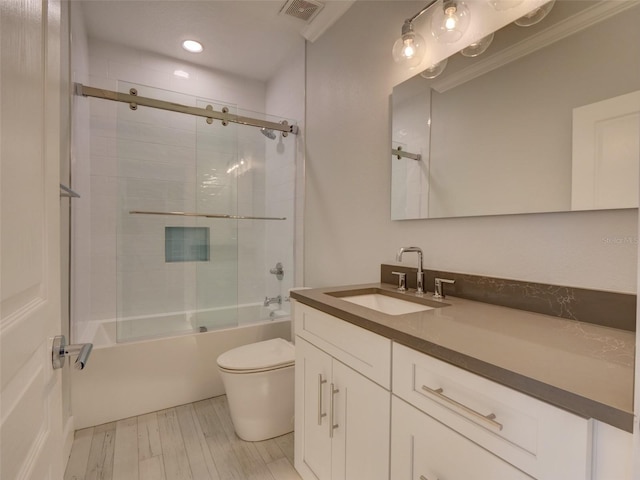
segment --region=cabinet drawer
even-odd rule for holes
[[[533,480],[529,476],[413,407],[394,396],[392,403],[392,413],[393,419],[391,449],[391,478],[399,480],[475,479],[480,480]]]
[[[398,344],[393,345],[393,393],[458,432],[536,478],[559,478],[588,479],[590,474],[591,423],[587,420],[424,354]]]
[[[295,327],[295,334],[305,339],[360,373],[388,390],[391,388],[391,340],[352,324],[295,301],[294,309]]]

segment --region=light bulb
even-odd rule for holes
[[[470,12],[468,7],[464,2],[451,0],[445,0],[442,8],[436,9],[431,17],[431,31],[433,36],[440,42],[450,44],[460,40],[468,28],[470,21]]]
[[[409,22],[405,22],[402,29],[402,35],[394,44],[392,52],[394,61],[409,68],[415,68],[421,63],[425,53],[425,45],[424,38],[419,34],[413,31],[413,25]]]
[[[461,55],[468,57],[475,57],[480,55],[485,52],[492,42],[494,38],[494,32],[488,35],[469,45],[460,51]]]
[[[488,0],[488,3],[497,11],[501,11],[513,8],[521,4],[525,0]]]
[[[413,38],[408,38],[403,40],[403,48],[402,55],[406,58],[411,58],[415,55],[416,50]]]
[[[459,21],[457,15],[456,16],[457,8],[455,7],[450,7],[445,10],[445,20],[444,25],[446,30],[451,31],[455,29]]]
[[[424,78],[429,79],[437,78],[435,77],[439,76],[443,72],[446,67],[448,62],[448,58],[446,58],[439,62],[432,65],[419,74]]]
[[[553,7],[555,3],[555,0],[552,0],[531,11],[518,19],[514,22],[517,26],[526,27],[534,25],[538,23],[546,17]]]

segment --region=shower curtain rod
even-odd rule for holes
[[[126,103],[129,103],[131,109],[136,110],[139,105],[181,113],[198,116],[206,118],[207,123],[211,124],[214,119],[222,121],[222,124],[226,126],[229,122],[250,126],[274,130],[283,132],[283,137],[290,133],[297,135],[299,130],[297,125],[289,125],[286,120],[280,123],[261,120],[229,113],[227,107],[224,107],[222,111],[215,111],[210,104],[205,108],[194,107],[145,97],[137,96],[137,92],[134,88],[130,89],[130,93],[126,94],[109,90],[86,86],[80,83],[75,83],[75,94],[81,96],[99,98]]]
[[[169,212],[147,211],[134,211],[129,211],[129,214],[158,215],[190,216],[193,217],[216,218],[225,219],[254,220],[286,220],[286,217],[270,217],[248,216],[240,216],[224,214],[207,214],[201,213],[179,212]]]

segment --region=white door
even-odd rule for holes
[[[60,5],[57,0],[0,0],[0,7],[0,190],[0,476],[1,480],[42,479],[60,480],[63,475],[60,370],[52,370],[51,355],[52,337],[60,332],[59,200],[60,114],[60,67],[59,63]]]
[[[640,145],[640,91],[634,92],[573,109],[572,182],[572,210],[604,209],[609,208],[638,208],[638,184]]]

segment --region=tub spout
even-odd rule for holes
[[[268,298],[270,297],[265,297],[263,305],[266,307],[274,303],[276,303],[279,305],[283,304],[282,303],[282,299],[281,295],[277,295],[279,296]]]

